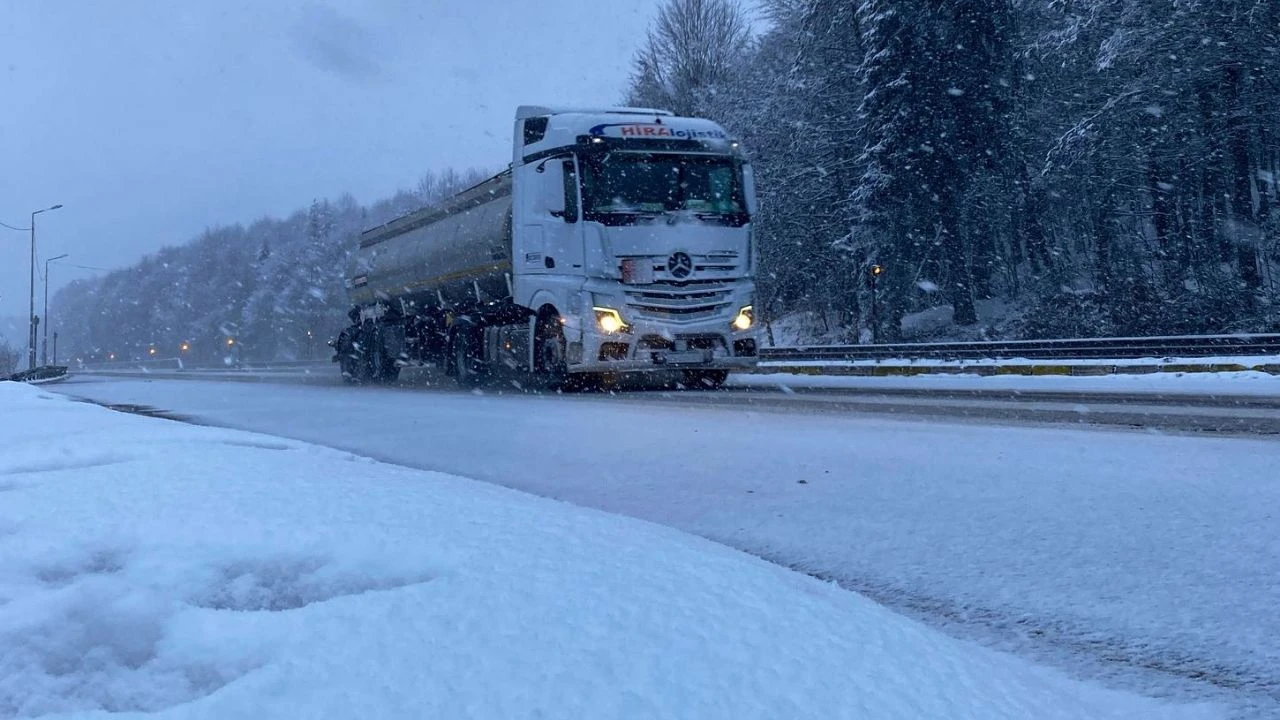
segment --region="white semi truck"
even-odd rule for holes
[[[502,376],[533,377],[550,386],[627,373],[679,373],[687,386],[716,387],[731,370],[753,367],[758,351],[753,278],[757,262],[752,226],[755,203],[751,168],[741,147],[713,122],[650,109],[571,110],[522,105],[515,116],[513,160],[508,170],[436,204],[362,232],[347,281],[351,322],[332,344],[344,378],[353,383],[393,382],[403,366],[432,365],[446,369],[465,388]]]

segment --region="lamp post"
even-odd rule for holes
[[[884,271],[884,267],[878,264],[874,264],[867,268],[868,276],[867,284],[870,291],[870,321],[872,344],[875,344],[878,340],[879,329],[878,304],[878,281]]]
[[[41,365],[48,365],[48,345],[49,325],[48,300],[50,280],[49,276],[50,264],[55,261],[69,256],[69,254],[64,254],[45,260],[44,287],[43,333],[41,356]]]
[[[36,228],[35,219],[36,215],[62,208],[62,204],[57,204],[50,207],[32,212],[30,228],[31,234],[30,292],[30,301],[29,320],[30,324],[29,337],[29,369],[35,370],[36,365],[36,330],[38,321],[34,311],[35,289],[36,247]]]

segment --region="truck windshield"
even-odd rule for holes
[[[740,214],[746,211],[742,186],[740,165],[734,158],[726,156],[613,151],[587,159],[583,179],[583,200],[585,213],[654,213],[684,211],[708,214]]]

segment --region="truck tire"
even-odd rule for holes
[[[375,335],[375,341],[367,354],[368,360],[368,376],[374,383],[389,384],[396,382],[399,376],[400,367],[391,359],[387,356],[382,341],[380,329]]]
[[[386,354],[381,328],[377,324],[369,323],[362,333],[362,356],[357,364],[362,367],[358,382],[384,384],[393,383],[398,379],[400,367]]]
[[[351,385],[357,385],[362,383],[361,373],[360,369],[363,365],[359,358],[355,358],[348,356],[344,356],[340,361],[340,365],[342,378],[345,383]]]
[[[683,383],[687,389],[714,390],[721,388],[727,379],[729,372],[725,370],[696,369],[684,371]]]
[[[483,384],[484,374],[477,369],[470,328],[462,328],[453,335],[451,346],[451,356],[456,380],[459,386],[464,389],[474,389]]]
[[[370,375],[374,382],[382,384],[394,384],[398,380],[400,372],[400,368],[395,361],[386,356],[385,352],[380,351],[372,358],[376,363],[374,367],[371,367]]]
[[[334,347],[343,381],[347,384],[353,385],[361,383],[361,369],[363,365],[363,359],[358,355],[352,340],[358,333],[349,329],[343,331],[335,343]]]
[[[566,357],[566,340],[562,324],[558,315],[548,314],[540,318],[536,326],[535,335],[535,351],[536,373],[540,380],[550,389],[560,389],[565,386],[569,378]]]

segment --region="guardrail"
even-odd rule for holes
[[[330,360],[273,361],[258,361],[227,364],[190,363],[175,357],[143,360],[118,360],[101,363],[85,363],[75,368],[90,371],[130,371],[141,370],[174,371],[188,370],[197,371],[264,371],[298,369],[317,367],[326,367],[332,364]]]
[[[1075,339],[1010,341],[811,346],[762,348],[759,359],[766,362],[840,362],[908,360],[965,361],[1013,360],[1017,359],[1066,361],[1099,359],[1194,358],[1244,356],[1255,357],[1280,356],[1280,333],[1272,334]],[[132,361],[121,360],[82,366],[86,370],[98,371],[165,370],[242,371],[279,371],[328,367],[329,359],[311,360],[244,362],[234,365],[194,365],[175,357]]]
[[[1217,357],[1228,356],[1280,356],[1280,333],[1270,334],[1042,340],[825,346],[763,348],[761,352],[761,360],[802,362],[815,361],[926,360],[954,361],[1023,359],[1032,360],[1065,360]]]

